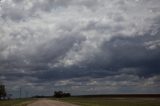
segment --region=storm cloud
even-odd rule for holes
[[[160,93],[159,85],[160,77],[160,0],[79,0],[5,0],[1,0],[0,5],[0,80],[7,85],[8,91],[16,95],[17,90],[21,87],[27,90],[32,90],[36,94],[46,94],[47,90],[65,90],[74,94],[111,93]]]

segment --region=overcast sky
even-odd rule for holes
[[[14,94],[14,96],[18,95],[19,88],[22,88],[23,93],[30,90],[30,95],[40,94],[44,94],[48,95],[55,90],[62,90],[68,92],[70,92],[75,95],[82,94],[97,94],[120,93],[160,93],[160,0],[1,0],[0,5],[0,80],[6,85],[8,92]]]

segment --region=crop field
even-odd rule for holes
[[[27,106],[27,104],[32,102],[34,100],[22,99],[17,99],[15,100],[4,100],[0,101],[0,106]]]
[[[72,97],[68,98],[63,98],[58,100],[63,101],[75,104],[82,106],[160,106],[160,98],[114,98],[98,97]]]

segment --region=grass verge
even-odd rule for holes
[[[13,100],[4,100],[0,101],[0,106],[27,106],[27,104],[28,104],[34,101],[35,100],[23,99],[17,99]]]

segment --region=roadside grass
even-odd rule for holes
[[[76,104],[80,106],[160,106],[160,98],[155,98],[157,99],[151,98],[114,98],[98,97],[70,97],[66,98],[62,98],[58,99],[57,100],[71,103]]]
[[[27,99],[17,99],[13,100],[4,100],[0,101],[0,106],[27,106],[27,104],[28,104],[34,101],[35,100]]]

